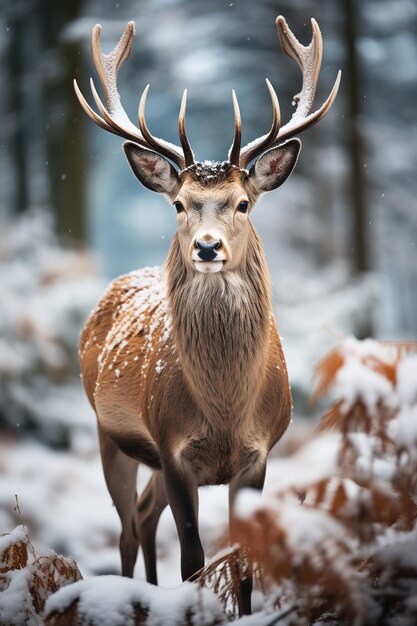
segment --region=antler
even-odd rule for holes
[[[276,21],[277,28],[282,50],[298,63],[302,71],[303,81],[301,92],[292,99],[298,105],[290,121],[280,128],[280,121],[278,100],[271,84],[267,81],[273,105],[273,122],[270,132],[248,144],[242,149],[238,158],[234,155],[235,163],[244,169],[255,158],[265,151],[300,133],[321,120],[331,107],[336,97],[340,83],[341,71],[339,70],[334,84],[328,97],[319,109],[310,114],[313,105],[322,58],[322,36],[317,22],[312,18],[311,20],[313,35],[309,46],[302,46],[289,28],[284,18],[280,15]]]
[[[90,81],[91,90],[97,107],[101,115],[97,114],[90,106],[81,92],[74,78],[74,88],[79,101],[87,115],[97,124],[109,132],[133,141],[145,147],[150,148],[167,157],[175,163],[181,170],[195,163],[194,156],[185,131],[185,113],[186,91],[184,94],[179,117],[179,133],[182,149],[161,139],[154,137],[147,128],[145,117],[145,106],[149,85],[146,86],[141,98],[139,108],[139,130],[129,119],[121,103],[117,87],[117,74],[120,67],[130,54],[136,25],[131,21],[127,25],[119,41],[113,51],[109,54],[102,54],[100,42],[101,26],[97,24],[92,30],[92,52],[94,64],[105,96],[106,105],[105,107],[96,89],[92,77]]]

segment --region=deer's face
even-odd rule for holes
[[[249,229],[248,215],[251,207],[250,197],[244,183],[244,174],[236,168],[232,168],[229,163],[219,164],[196,165],[197,166],[180,177],[182,183],[173,201],[177,214],[178,238],[184,260],[196,271],[206,273],[213,273],[225,270],[232,270],[239,266],[244,259],[247,244]]]
[[[139,180],[151,190],[164,193],[173,205],[177,214],[177,232],[183,258],[186,264],[196,272],[213,273],[224,271],[232,271],[242,266],[245,262],[248,241],[251,231],[249,215],[260,194],[278,187],[290,174],[296,162],[301,145],[299,140],[294,139],[266,153],[256,161],[249,172],[233,165],[228,161],[221,163],[214,162],[197,163],[178,174],[165,158],[132,142],[124,143],[124,149],[133,171]]]

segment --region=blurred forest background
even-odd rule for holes
[[[88,96],[88,78],[94,74],[90,52],[91,28],[101,22],[103,51],[111,51],[128,20],[135,20],[137,33],[131,57],[119,74],[119,88],[126,109],[134,121],[143,86],[152,83],[146,112],[149,126],[156,135],[177,143],[177,115],[183,88],[188,87],[187,131],[198,159],[225,159],[233,136],[232,88],[236,88],[241,108],[245,143],[268,130],[271,120],[271,105],[264,78],[268,77],[278,91],[284,122],[292,115],[291,99],[301,88],[299,68],[281,52],[275,26],[276,15],[283,14],[302,44],[311,41],[310,17],[316,17],[324,37],[324,55],[317,95],[317,108],[329,93],[338,69],[342,68],[342,86],[330,113],[316,126],[302,136],[303,148],[297,169],[283,188],[262,198],[252,217],[263,240],[272,277],[278,326],[283,337],[293,392],[295,421],[308,413],[313,365],[341,335],[409,341],[417,336],[417,109],[417,3],[413,0],[195,0],[0,0],[0,460],[0,532],[14,527],[13,494],[18,493],[22,510],[36,540],[76,558],[86,572],[118,571],[117,547],[119,524],[104,485],[98,460],[94,417],[81,389],[77,355],[79,331],[110,278],[138,267],[163,263],[176,222],[175,211],[162,197],[141,187],[132,175],[121,149],[121,140],[99,129],[84,115],[72,89],[74,76]],[[304,466],[307,474],[318,459],[328,459],[328,449],[315,448],[314,454],[299,457],[293,468]],[[165,526],[162,551],[175,541],[175,528]],[[202,520],[213,517],[214,497]],[[223,495],[221,514],[227,517],[227,495]]]
[[[89,76],[94,75],[90,52],[91,28],[100,21],[104,51],[111,50],[128,20],[135,19],[137,31],[132,56],[120,72],[119,87],[125,107],[135,121],[140,92],[149,81],[152,86],[148,104],[148,123],[156,135],[178,143],[176,118],[183,88],[190,90],[186,124],[198,159],[225,159],[233,131],[231,88],[237,89],[243,115],[244,141],[250,141],[270,127],[271,109],[264,78],[268,76],[278,91],[284,120],[290,118],[292,96],[300,90],[300,69],[280,51],[274,20],[281,13],[304,44],[311,38],[310,17],[315,16],[324,36],[324,53],[316,106],[326,98],[339,68],[343,72],[341,90],[329,115],[303,137],[303,150],[296,172],[282,189],[263,198],[252,217],[263,239],[273,280],[278,323],[285,343],[297,412],[306,412],[313,364],[338,333],[389,339],[413,339],[417,330],[417,181],[415,173],[417,162],[417,4],[412,0],[259,0],[210,0],[141,0],[137,2],[105,0],[66,0],[60,4],[49,0],[2,0],[0,4],[0,80],[3,87],[0,103],[0,278],[2,305],[0,316],[0,419],[13,427],[32,424],[37,432],[45,427],[49,438],[63,440],[65,428],[50,426],[54,422],[82,423],[87,412],[77,376],[77,339],[82,323],[109,278],[137,267],[163,263],[175,225],[175,213],[163,198],[142,188],[132,175],[122,153],[120,140],[98,129],[82,111],[72,89],[72,79],[76,77],[87,95]]]

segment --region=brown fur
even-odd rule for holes
[[[84,386],[103,429],[124,451],[139,461],[148,461],[141,448],[142,441],[157,452],[161,445],[173,452],[179,448],[186,457],[188,445],[201,473],[200,484],[229,482],[244,463],[238,459],[254,449],[264,456],[285,430],[290,417],[291,403],[285,363],[271,308],[269,279],[259,238],[252,226],[248,254],[248,262],[240,274],[229,273],[210,275],[191,273],[185,265],[175,235],[161,279],[160,300],[139,319],[141,312],[133,303],[141,287],[134,287],[136,273],[132,273],[114,281],[89,319],[82,334],[80,355]],[[206,448],[196,460],[194,452],[196,443]],[[169,322],[172,327],[170,334],[163,341],[164,327]],[[220,460],[228,465],[230,471],[222,473],[218,467]],[[164,363],[158,375],[157,361]],[[225,461],[225,448],[229,453]]]

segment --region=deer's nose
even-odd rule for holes
[[[212,241],[208,243],[202,240],[196,240],[196,246],[199,250],[197,254],[203,261],[210,261],[214,260],[217,255],[216,249],[217,250],[220,248],[221,244],[220,240]]]
[[[221,243],[219,239],[214,241],[206,242],[201,239],[197,239],[195,244],[198,249],[197,255],[199,256],[202,261],[212,261],[216,258],[217,254],[216,250],[220,249]]]

